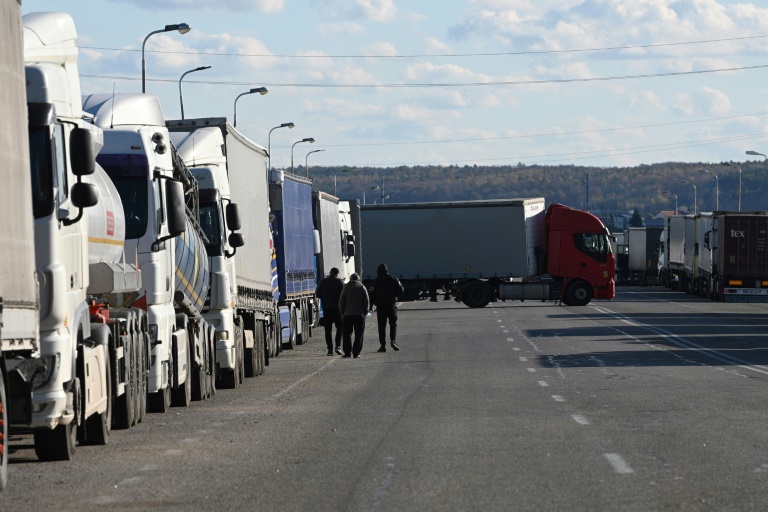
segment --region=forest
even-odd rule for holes
[[[639,211],[643,217],[653,215],[663,210],[674,211],[676,202],[680,211],[693,211],[695,185],[696,211],[737,210],[739,201],[739,177],[741,173],[741,211],[768,211],[767,186],[768,163],[759,160],[733,163],[662,163],[632,167],[595,167],[568,165],[548,166],[519,164],[515,166],[430,166],[377,168],[373,167],[334,167],[310,166],[309,175],[314,181],[314,189],[331,193],[342,199],[357,199],[362,203],[381,203],[383,194],[385,203],[429,202],[534,197],[544,197],[548,204],[555,202],[582,209],[609,211]],[[308,170],[301,166],[295,169],[296,174],[306,175]],[[716,209],[716,187],[719,191]]]

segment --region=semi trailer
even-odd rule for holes
[[[276,356],[280,349],[280,324],[276,301],[273,295],[271,262],[273,245],[269,222],[269,200],[266,149],[241,134],[224,118],[201,118],[168,121],[167,125],[180,155],[197,179],[200,187],[202,226],[208,240],[206,244],[212,271],[210,292],[205,305],[204,316],[216,329],[216,361],[225,387],[236,387],[240,380],[233,378],[242,372],[246,378],[262,374],[271,357]],[[237,356],[244,353],[244,362]]]
[[[659,243],[663,229],[662,227],[632,227],[625,231],[625,239],[627,250],[627,267],[626,284],[650,285],[658,282]]]
[[[608,231],[598,218],[586,212],[555,204],[546,209],[543,198],[479,201],[366,205],[361,206],[362,222],[365,230],[363,272],[364,283],[375,279],[377,265],[386,263],[392,273],[398,276],[406,289],[406,298],[434,297],[435,289],[441,289],[470,307],[483,307],[493,300],[557,300],[569,305],[582,306],[594,299],[612,299],[615,294],[615,261]]]

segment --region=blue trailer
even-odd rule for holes
[[[280,170],[271,170],[269,190],[271,212],[274,217],[272,224],[277,273],[278,301],[281,311],[281,318],[289,318],[290,334],[283,348],[291,348],[308,340],[311,335],[311,326],[314,315],[314,294],[317,274],[315,256],[319,251],[319,236],[314,229],[313,218],[312,180]]]

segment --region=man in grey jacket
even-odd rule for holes
[[[345,284],[340,296],[339,305],[340,311],[343,316],[343,344],[344,358],[354,357],[359,358],[362,350],[366,316],[369,310],[369,297],[366,288],[362,285],[358,274],[354,273],[349,277],[349,282]],[[351,336],[354,329],[354,344],[352,344]]]

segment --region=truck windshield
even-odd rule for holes
[[[123,205],[126,224],[126,239],[139,239],[147,232],[148,218],[148,190],[149,168],[146,156],[142,155],[124,155],[106,154],[97,156],[97,161],[107,173],[117,189]]]
[[[599,262],[605,263],[610,252],[610,245],[605,235],[604,234],[582,233],[576,233],[573,235],[574,239],[574,243],[577,249]]]
[[[222,256],[220,221],[218,205],[215,203],[204,203],[200,205],[200,221],[201,227],[208,241],[205,245],[209,256]]]

